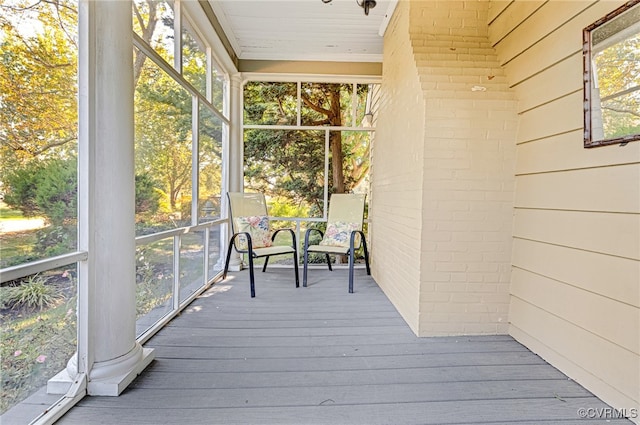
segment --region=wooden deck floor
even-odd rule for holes
[[[201,296],[183,314],[150,340],[147,346],[155,348],[156,360],[120,397],[86,397],[57,423],[65,425],[85,424],[363,424],[529,424],[630,423],[623,420],[584,420],[578,413],[580,408],[606,408],[605,404],[508,336],[419,338],[414,335],[376,284],[361,270],[356,273],[355,294],[347,294],[347,270],[311,270],[309,288],[294,288],[292,269],[274,269],[257,274],[256,299],[249,298],[248,271],[236,273]]]

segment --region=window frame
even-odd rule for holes
[[[279,125],[249,124],[244,123],[244,112],[241,117],[242,138],[241,142],[243,149],[242,161],[244,165],[244,132],[249,129],[264,130],[276,130],[315,131],[324,132],[324,161],[323,206],[322,217],[278,217],[278,219],[293,219],[309,221],[327,221],[329,194],[329,169],[331,160],[329,155],[330,151],[329,142],[331,132],[340,131],[354,131],[369,132],[371,144],[375,136],[375,124],[371,123],[367,125],[362,122],[358,126],[356,112],[358,106],[355,102],[357,86],[373,84],[378,86],[377,93],[382,82],[381,77],[357,76],[330,76],[278,74],[245,73],[241,87],[242,94],[246,84],[252,82],[277,83],[294,83],[297,87],[296,123],[292,124]],[[348,123],[342,126],[320,125],[303,125],[301,116],[302,110],[301,94],[302,86],[309,83],[346,84],[351,86],[352,94],[351,117]],[[242,100],[242,111],[245,106],[244,94]],[[368,103],[366,107],[372,107]]]
[[[593,61],[594,49],[592,43],[592,32],[615,19],[624,13],[635,7],[640,7],[640,0],[631,0],[583,29],[583,98],[584,120],[584,148],[590,148],[606,146],[618,144],[624,146],[631,142],[640,141],[640,133],[612,138],[604,138],[594,140],[593,134],[594,104],[594,98],[592,89],[596,71],[593,66]]]

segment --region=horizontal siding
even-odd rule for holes
[[[512,293],[515,297],[528,303],[536,306],[547,313],[555,316],[610,342],[634,353],[640,354],[640,335],[637,331],[640,321],[637,307],[584,290],[577,290],[574,286],[517,268],[513,270]]]
[[[640,365],[637,354],[598,336],[591,332],[522,300],[514,297],[510,315],[512,326],[518,329],[511,332],[517,339],[528,344],[537,354],[561,368],[573,372],[570,376],[589,388],[597,387],[606,398],[618,400],[618,408],[630,409],[638,406],[637,401],[640,376]],[[536,341],[528,341],[520,336],[528,336]]]
[[[515,201],[516,207],[546,209],[556,209],[605,212],[639,213],[640,207],[640,167],[636,164],[584,169],[562,172],[522,175],[517,178],[517,187]],[[615,146],[608,149],[620,149]]]
[[[640,161],[640,143],[630,143],[623,147],[612,146],[607,148],[597,149],[583,149],[583,132],[581,128],[570,132],[519,145],[516,169],[516,175],[599,167],[622,164],[636,163]],[[629,187],[628,191],[631,195],[634,182],[626,182]]]
[[[586,9],[591,7],[595,4],[590,1],[548,1],[539,5],[535,2],[526,2],[533,4],[519,8],[526,13],[529,14],[532,9],[535,10],[518,27],[514,29],[512,34],[508,37],[499,42],[502,64],[506,63],[522,53],[527,47],[535,44],[555,31],[565,23]]]
[[[501,61],[506,64],[505,68],[511,84],[516,84],[563,60],[568,57],[582,51],[582,32],[583,28],[615,9],[625,2],[616,0],[617,1],[603,1],[596,3],[575,18],[567,22],[557,30],[540,39],[534,44],[529,45],[523,44],[521,49],[523,53],[506,62],[499,44],[497,47]],[[580,6],[583,2],[577,2],[575,6]]]
[[[547,2],[545,1],[538,0],[534,1],[515,1],[508,4],[495,19],[491,20],[491,25],[489,28],[489,38],[494,41],[494,45],[497,44],[496,41],[502,40],[509,34],[519,25]]]
[[[581,91],[577,91],[568,95],[564,95],[553,102],[544,104],[539,107],[532,109],[521,114],[518,141],[520,143],[539,139],[583,128],[583,124],[584,116],[582,107],[583,103],[583,96]]]
[[[515,209],[514,237],[599,253],[633,259],[640,260],[640,214],[600,213],[596,214],[588,212],[556,210],[524,209]]]
[[[640,286],[640,143],[596,149],[584,149],[582,34],[584,28],[620,6],[624,1],[551,1],[542,5],[513,2],[490,23],[489,35],[505,71],[509,84],[516,92],[520,117],[517,142],[515,212],[510,311],[510,334],[615,407],[629,409],[640,405]]]
[[[640,308],[640,288],[638,284],[640,280],[640,268],[637,261],[625,258],[600,254],[582,250],[516,238],[514,239],[513,266],[525,270],[571,285],[578,291],[582,290],[592,292],[601,296]],[[581,306],[588,310],[588,306]]]
[[[497,0],[491,2],[489,6],[488,13],[488,22],[491,23],[515,0]]]
[[[583,73],[582,56],[582,52],[573,55],[561,61],[553,67],[545,70],[522,82],[514,87],[519,99],[519,108],[518,112],[524,112],[551,102],[558,98],[566,96],[577,91],[582,90],[583,85],[582,80]]]

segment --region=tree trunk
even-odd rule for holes
[[[330,134],[330,150],[332,158],[332,179],[333,193],[345,193],[346,190],[343,165],[344,157],[342,149],[342,136],[340,131],[332,131]],[[329,121],[332,126],[342,126],[342,121],[340,98],[340,85],[330,85],[330,108]]]
[[[330,132],[330,150],[332,158],[332,179],[333,193],[345,193],[346,190],[344,178],[343,163],[342,140],[340,131]]]

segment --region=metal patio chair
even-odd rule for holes
[[[266,257],[262,270],[265,273],[270,256],[287,254],[292,255],[294,262],[295,281],[296,287],[299,287],[299,280],[297,246],[295,234],[292,229],[281,229],[271,232],[265,197],[263,193],[251,193],[229,192],[227,196],[229,201],[232,230],[233,234],[229,243],[223,274],[223,280],[227,275],[232,249],[240,253],[246,253],[248,256],[250,277],[251,297],[255,297],[255,282],[253,266],[253,260],[257,258]],[[292,242],[290,246],[274,245],[276,235],[283,231],[290,232]]]
[[[331,272],[332,268],[329,254],[349,255],[349,293],[353,293],[355,251],[363,246],[367,274],[370,275],[369,254],[363,230],[365,198],[365,194],[333,194],[330,198],[327,226],[324,234],[318,229],[309,229],[305,232],[304,247],[303,286],[307,287],[308,257],[310,252],[324,254]],[[309,236],[314,232],[320,233],[322,239],[318,245],[309,245]]]

